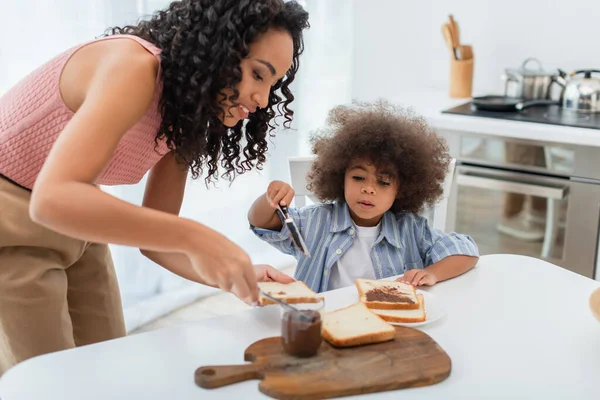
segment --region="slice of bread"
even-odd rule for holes
[[[426,320],[426,314],[424,306],[424,299],[422,294],[416,294],[419,302],[419,308],[417,309],[394,310],[374,309],[370,309],[371,311],[379,316],[386,321],[390,322],[409,323],[422,322]]]
[[[373,313],[362,303],[358,302],[350,306],[327,313],[324,318],[322,333],[323,338],[332,345],[338,347],[348,347],[388,341],[394,339],[396,332],[395,328]]]
[[[375,309],[419,309],[419,304],[415,288],[411,285],[400,282],[380,280],[373,280],[358,278],[355,282],[359,295],[359,298],[367,307]]]
[[[289,304],[308,303],[317,303],[321,298],[302,281],[296,281],[291,283],[286,284],[275,282],[259,282],[258,284],[260,289],[267,294],[277,299]],[[272,300],[260,295],[259,300],[259,305],[275,304]]]

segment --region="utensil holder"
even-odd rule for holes
[[[450,63],[450,83],[449,94],[451,98],[470,98],[472,95],[473,78],[474,66],[474,58],[472,57],[468,59],[458,60],[451,58]]]

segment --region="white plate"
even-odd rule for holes
[[[409,323],[391,322],[387,322],[393,325],[412,327],[415,327],[424,325],[429,324],[441,318],[446,315],[447,311],[438,297],[428,292],[418,289],[416,289],[417,294],[422,294],[424,299],[425,304],[426,320],[422,322]]]

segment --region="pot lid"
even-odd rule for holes
[[[600,74],[600,70],[578,70],[580,71],[575,71],[570,74],[573,78],[568,81],[565,96],[584,95],[584,96],[597,95],[600,97],[600,78],[591,75],[594,73]]]
[[[552,71],[544,70],[542,65],[540,61],[535,58],[531,57],[525,60],[522,64],[520,68],[512,68],[506,69],[507,73],[515,75],[528,76],[552,76],[557,75],[557,71]],[[536,64],[537,62],[537,66],[528,66],[533,60]]]
[[[600,81],[600,79],[596,76],[592,76],[592,74],[600,74],[600,70],[589,69],[587,70],[580,70],[574,71],[569,74],[572,77],[583,74],[583,77],[580,77],[574,78],[571,80],[583,80]]]

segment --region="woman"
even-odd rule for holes
[[[297,3],[278,0],[181,0],[135,26],[111,29],[106,36],[63,52],[27,76],[0,99],[0,337],[0,374],[16,363],[37,355],[125,335],[120,297],[107,243],[139,247],[145,256],[182,277],[231,292],[248,303],[257,301],[257,280],[292,280],[268,266],[254,267],[244,251],[219,233],[201,224],[178,217],[188,171],[196,178],[207,168],[206,182],[216,178],[220,166],[229,180],[265,162],[266,138],[278,109],[289,124],[293,113],[288,107],[294,98],[288,87],[295,77],[303,47],[302,31],[308,27],[308,15]],[[97,185],[134,184],[150,171],[141,208],[101,192]]]

